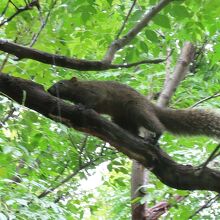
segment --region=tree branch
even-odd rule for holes
[[[169,60],[171,53],[172,55],[172,50],[168,50],[166,71],[166,75],[162,92],[161,92],[158,100],[157,105],[162,107],[166,107],[171,99],[172,96],[181,81],[187,73],[187,69],[189,66],[192,60],[193,56],[190,54],[194,54],[195,50],[192,44],[188,42],[186,42],[183,47],[181,51],[181,53],[173,74],[171,78],[170,67],[170,60]],[[150,219],[155,220],[157,219],[163,214],[171,207],[169,203],[167,202],[160,202],[153,207],[146,210],[145,219]],[[176,202],[180,202],[182,197],[183,196],[178,196],[174,198]],[[185,62],[178,62],[181,60],[185,60]]]
[[[195,51],[195,50],[193,46],[190,42],[186,42],[182,50],[178,61],[175,67],[173,74],[173,79],[168,81],[166,88],[165,86],[158,100],[158,105],[161,106],[167,106],[169,102],[170,98],[176,89],[179,84],[183,79],[186,75],[188,73],[190,61],[191,63],[194,57]]]
[[[198,176],[198,169],[189,165],[182,165],[175,162],[163,151],[159,148],[154,147],[144,140],[129,133],[113,123],[102,117],[94,111],[90,109],[85,109],[81,107],[67,103],[62,100],[52,96],[44,90],[43,86],[28,80],[14,77],[1,73],[0,74],[0,91],[17,102],[23,104],[27,107],[36,111],[49,118],[60,117],[63,123],[76,129],[77,130],[82,131],[97,137],[109,143],[117,149],[129,157],[138,161],[153,172],[164,184],[178,189],[193,190],[208,190],[220,192],[220,187],[219,183],[220,179],[220,172],[209,168],[205,167],[203,172]],[[60,106],[60,110],[59,112],[58,106]]]
[[[167,212],[167,210],[171,208],[171,207],[175,207],[175,206],[186,198],[188,197],[186,196],[182,196],[176,195],[174,198],[176,203],[175,203],[168,201],[162,201],[158,203],[152,207],[147,209],[147,214],[146,219],[153,220],[158,220],[160,216]]]
[[[158,4],[151,8],[151,9],[128,33],[121,38],[118,39],[112,42],[108,49],[105,56],[103,60],[106,63],[112,63],[114,56],[117,51],[125,46],[129,43],[130,43],[132,39],[134,39],[137,34],[145,27],[146,27],[152,18],[158,13],[167,5],[174,0],[161,0]]]
[[[220,96],[220,92],[217,92],[212,95],[204,98],[195,103],[190,107],[193,108],[204,102],[205,102],[213,98],[219,97]]]
[[[127,21],[128,21],[129,16],[130,16],[133,9],[135,5],[137,0],[133,0],[133,2],[130,9],[129,10],[127,15],[118,33],[116,37],[116,41],[118,39],[124,29],[125,26]]]
[[[84,164],[79,167],[69,175],[63,179],[63,180],[56,184],[56,186],[50,188],[45,190],[46,191],[43,191],[39,196],[38,194],[38,198],[42,198],[53,192],[61,186],[68,182],[69,181],[75,176],[82,170],[88,167],[100,158],[96,158],[96,160],[93,160],[88,162]]]
[[[5,123],[12,117],[13,117],[13,115],[16,110],[16,109],[13,105],[12,103],[10,107],[10,108],[6,116],[1,120],[0,121],[0,128],[2,128]]]
[[[200,212],[205,209],[208,208],[214,203],[218,200],[220,199],[220,194],[217,194],[217,195],[210,199],[202,206],[196,211],[194,211],[196,212],[192,214],[188,219],[191,219],[195,216]]]
[[[2,13],[0,14],[0,18],[4,16],[9,6],[10,0],[8,0],[5,7],[3,9]]]
[[[211,161],[215,159],[217,155],[219,155],[220,144],[219,143],[216,147],[205,162],[199,167],[201,167],[201,171],[199,172],[203,172],[204,169]]]
[[[0,39],[0,50],[12,54],[16,56],[20,59],[27,58],[42,62],[43,63],[74,69],[87,71],[94,70],[99,71],[97,70],[102,70],[122,68],[128,68],[130,67],[148,63],[159,63],[164,61],[165,59],[146,60],[134,63],[128,64],[121,64],[115,65],[111,64],[115,54],[118,50],[122,48],[130,42],[144,27],[148,25],[149,21],[160,11],[168,4],[174,0],[161,0],[158,4],[151,8],[151,10],[143,17],[141,21],[140,21],[125,35],[123,37],[112,42],[106,54],[104,59],[101,61],[91,61],[80,59],[69,58],[64,56],[51,54],[19,45],[14,43],[11,43],[6,40]],[[27,10],[35,6],[40,9],[38,0],[33,0],[23,8],[18,8],[16,13],[5,21],[4,20],[2,26],[4,23],[9,21],[15,16],[22,11]],[[31,47],[35,43],[36,39],[41,31],[44,28],[45,24],[42,24],[41,28],[31,44]],[[134,1],[129,13],[130,13],[133,8],[136,1]],[[124,28],[122,25],[122,29]]]
[[[29,46],[29,47],[33,47],[33,46],[37,41],[41,33],[45,27],[47,23],[53,9],[57,2],[57,0],[55,0],[51,2],[51,5],[49,10],[44,20],[41,13],[41,10],[39,10],[39,15],[41,23],[41,25],[38,31],[38,32],[33,35],[32,40]]]
[[[162,59],[146,60],[134,63],[128,64],[107,64],[101,61],[91,61],[80,59],[70,58],[60,55],[51,54],[46,52],[41,51],[31,48],[19,45],[20,44],[13,43],[6,40],[0,39],[0,50],[14,55],[20,59],[27,58],[38,61],[44,63],[58,66],[72,69],[88,71],[95,70],[105,70],[109,69],[126,68],[148,63],[157,64],[162,62],[166,60],[166,58]]]

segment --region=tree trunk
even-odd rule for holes
[[[144,188],[139,188],[147,184],[147,178],[148,174],[146,169],[144,168],[145,167],[135,160],[133,160],[132,166],[131,185],[131,199],[133,200],[138,197],[142,197],[145,195]],[[134,203],[131,205],[132,209],[132,220],[144,220],[146,219],[145,215],[146,217],[147,204],[145,203],[141,204],[138,202],[139,203]]]

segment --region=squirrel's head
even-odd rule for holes
[[[68,98],[68,97],[70,94],[74,89],[74,87],[76,87],[78,83],[78,81],[76,77],[74,77],[69,80],[61,80],[51,86],[48,90],[49,93],[54,96],[61,98]]]

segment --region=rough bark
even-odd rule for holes
[[[82,71],[92,71],[96,70],[96,71],[112,69],[124,68],[128,68],[136,66],[143,64],[157,64],[165,61],[166,59],[167,58],[157,59],[150,59],[138,61],[138,62],[122,64],[113,64],[107,63],[103,61],[92,61],[83,59],[71,58],[65,56],[54,54],[49,53],[28,47],[23,46],[9,41],[4,39],[0,39],[0,50],[6,52],[15,56],[20,60],[21,59],[26,59],[24,58],[30,59],[44,63],[66,68],[74,69]]]
[[[189,42],[186,42],[184,45],[182,50],[178,61],[176,65],[171,79],[166,81],[166,83],[167,83],[158,99],[158,106],[165,107],[163,106],[167,106],[172,95],[175,91],[180,82],[181,82],[188,72],[190,63],[193,59],[195,52],[193,45]]]
[[[137,161],[133,159],[132,164],[131,185],[131,199],[133,200],[136,198],[145,196],[145,192],[143,192],[145,187],[144,188],[140,188],[142,187],[148,183],[148,178],[147,180],[148,174],[148,173],[145,167]],[[132,220],[145,220],[146,218],[147,208],[147,204],[145,203],[141,204],[140,202],[136,202],[131,205],[132,216]]]
[[[117,51],[130,43],[143,28],[145,28],[155,15],[159,13],[163,8],[169,4],[173,0],[161,0],[160,2],[150,9],[148,13],[146,13],[140,21],[125,35],[123,37],[112,42],[107,51],[103,61],[106,63],[111,63]]]
[[[207,190],[220,192],[220,172],[206,167],[202,171],[198,167],[194,167],[190,165],[184,165],[177,163],[167,154],[158,147],[154,147],[142,139],[134,136],[124,130],[115,124],[102,117],[94,111],[89,109],[85,109],[81,107],[67,103],[51,95],[45,91],[42,85],[30,81],[0,73],[0,91],[12,99],[21,104],[40,113],[45,116],[54,120],[59,120],[63,123],[80,131],[86,132],[99,138],[107,142],[132,159],[135,159],[152,172],[165,184],[176,189],[195,190]]]
[[[183,47],[177,63],[171,78],[170,71],[167,71],[163,89],[161,93],[157,102],[157,105],[163,107],[167,106],[173,94],[181,81],[185,76],[188,72],[189,66],[191,62],[193,59],[195,51],[193,46],[190,42],[186,42]],[[141,186],[147,184],[147,172],[141,164],[135,161],[133,161],[132,168],[132,185],[131,183],[132,191],[131,189],[132,199],[136,197],[143,197],[144,195],[137,189]],[[134,203],[136,204],[132,204],[132,220],[144,220],[148,218],[149,214],[146,203],[141,204],[139,203]],[[155,212],[154,212],[155,216],[159,214]],[[162,213],[161,210],[160,213]]]

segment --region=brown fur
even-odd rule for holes
[[[79,103],[84,105],[85,107],[93,109],[99,113],[110,115],[113,121],[120,126],[138,136],[140,126],[143,127],[149,131],[153,132],[157,138],[161,135],[164,130],[170,131],[172,133],[186,135],[205,135],[209,136],[220,137],[220,115],[211,111],[198,109],[174,110],[167,108],[161,108],[153,104],[142,95],[130,87],[123,84],[111,81],[78,81],[75,77],[70,80],[62,80],[54,84],[48,91],[53,95],[73,102],[77,104]]]

